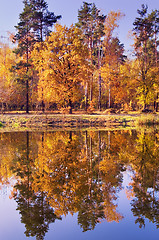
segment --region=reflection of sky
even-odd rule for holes
[[[124,216],[123,220],[118,223],[113,222],[108,224],[106,221],[103,221],[99,224],[97,224],[94,231],[88,231],[84,233],[78,224],[77,226],[77,214],[74,214],[74,216],[69,215],[65,217],[63,217],[62,221],[58,220],[54,223],[49,226],[50,230],[46,235],[45,240],[61,240],[65,239],[72,240],[98,240],[102,239],[107,240],[140,240],[157,240],[159,232],[154,225],[146,221],[146,225],[145,229],[139,229],[138,225],[135,225],[135,218],[134,218],[130,208],[130,202],[127,198],[125,193],[126,187],[131,179],[130,171],[124,174],[123,190],[117,195],[119,196],[118,203],[119,204],[118,211]],[[0,196],[0,240],[15,240],[32,239],[36,238],[27,238],[24,234],[25,230],[25,226],[20,221],[21,216],[18,211],[16,211],[17,204],[13,199],[9,199],[10,189],[2,189]]]
[[[131,175],[128,171],[124,176],[123,187],[122,191],[118,194],[119,198],[118,203],[119,204],[118,211],[122,214],[124,218],[118,223],[114,222],[110,223],[103,221],[99,224],[97,224],[94,231],[88,231],[83,233],[79,226],[77,226],[77,214],[73,217],[69,215],[61,221],[56,221],[55,224],[50,225],[50,230],[48,234],[46,234],[46,239],[49,240],[53,239],[52,237],[54,236],[56,240],[68,239],[71,240],[75,239],[78,240],[116,240],[157,240],[159,235],[159,230],[157,230],[155,226],[147,221],[146,220],[146,225],[145,229],[140,229],[135,223],[135,219],[131,211],[130,201],[127,198],[125,192],[127,186],[131,179]]]
[[[17,240],[21,240],[25,239],[24,233],[25,229],[25,227],[20,221],[20,216],[18,211],[16,211],[17,204],[16,203],[13,199],[9,199],[10,191],[9,189],[2,189],[1,193],[0,194],[0,239],[3,240],[12,240],[16,239]]]

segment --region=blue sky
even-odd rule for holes
[[[96,4],[97,8],[101,10],[103,14],[108,14],[112,10],[119,10],[125,14],[125,16],[119,23],[120,26],[116,33],[119,37],[120,41],[124,44],[127,50],[129,49],[132,42],[128,39],[128,31],[133,28],[133,23],[135,19],[138,15],[136,10],[141,8],[141,4],[147,4],[149,8],[149,11],[156,9],[159,9],[159,0],[96,0],[92,1],[88,0],[84,0],[90,3],[94,2]],[[0,9],[0,36],[6,36],[6,32],[9,31],[14,32],[15,30],[14,26],[18,23],[19,19],[19,15],[23,9],[23,0],[1,0]],[[50,12],[51,10],[57,15],[62,15],[62,20],[59,21],[63,25],[65,24],[69,26],[73,23],[77,22],[78,9],[82,6],[83,0],[45,0],[48,4]],[[0,40],[3,40],[2,37]]]

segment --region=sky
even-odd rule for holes
[[[152,10],[159,9],[159,0],[91,0],[46,0],[48,7],[49,11],[53,12],[57,15],[62,15],[62,19],[59,22],[63,25],[69,26],[73,23],[77,22],[78,11],[81,7],[84,1],[90,3],[94,2],[97,8],[101,10],[101,13],[107,15],[111,10],[115,11],[119,10],[126,15],[119,22],[119,27],[115,33],[119,38],[120,42],[124,44],[128,53],[130,51],[132,42],[128,37],[128,33],[133,27],[133,23],[135,19],[138,15],[137,13],[137,9],[141,9],[141,4],[147,4],[150,13]],[[14,27],[19,21],[19,15],[23,10],[23,0],[0,0],[0,41],[5,41],[7,35],[7,31],[12,32],[16,32]]]

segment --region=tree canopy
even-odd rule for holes
[[[83,109],[88,112],[97,110],[122,111],[129,110],[158,111],[159,96],[158,85],[158,75],[159,71],[158,62],[159,55],[158,48],[159,42],[158,38],[159,32],[159,12],[157,9],[149,12],[148,6],[143,4],[137,11],[138,15],[133,23],[132,35],[134,40],[133,53],[131,57],[126,56],[125,48],[123,44],[116,33],[120,24],[121,18],[124,18],[124,14],[119,11],[111,11],[105,15],[94,3],[84,2],[80,9],[78,10],[77,23],[70,26],[63,26],[57,21],[61,19],[61,15],[56,15],[48,10],[48,5],[46,1],[36,0],[23,0],[24,7],[22,12],[19,16],[19,22],[16,27],[16,33],[13,38],[16,45],[11,56],[11,62],[5,62],[6,73],[4,77],[4,69],[2,66],[0,74],[1,78],[0,89],[1,95],[0,106],[2,111],[12,109],[25,110],[28,114],[30,110],[56,110],[65,109],[71,113],[73,109]],[[1,51],[5,53],[6,49],[12,53],[12,49],[5,45],[1,44]],[[10,99],[3,93],[5,88],[8,96],[13,96]],[[4,62],[4,55],[1,53],[1,62]]]

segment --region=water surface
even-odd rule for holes
[[[63,131],[41,132],[12,132],[0,133],[1,142],[0,147],[0,210],[1,214],[0,221],[0,239],[8,240],[37,239],[55,240],[70,239],[83,240],[106,239],[110,240],[121,239],[159,239],[159,152],[158,148],[159,144],[159,132],[155,129],[142,129],[139,131],[132,130],[118,131]]]

